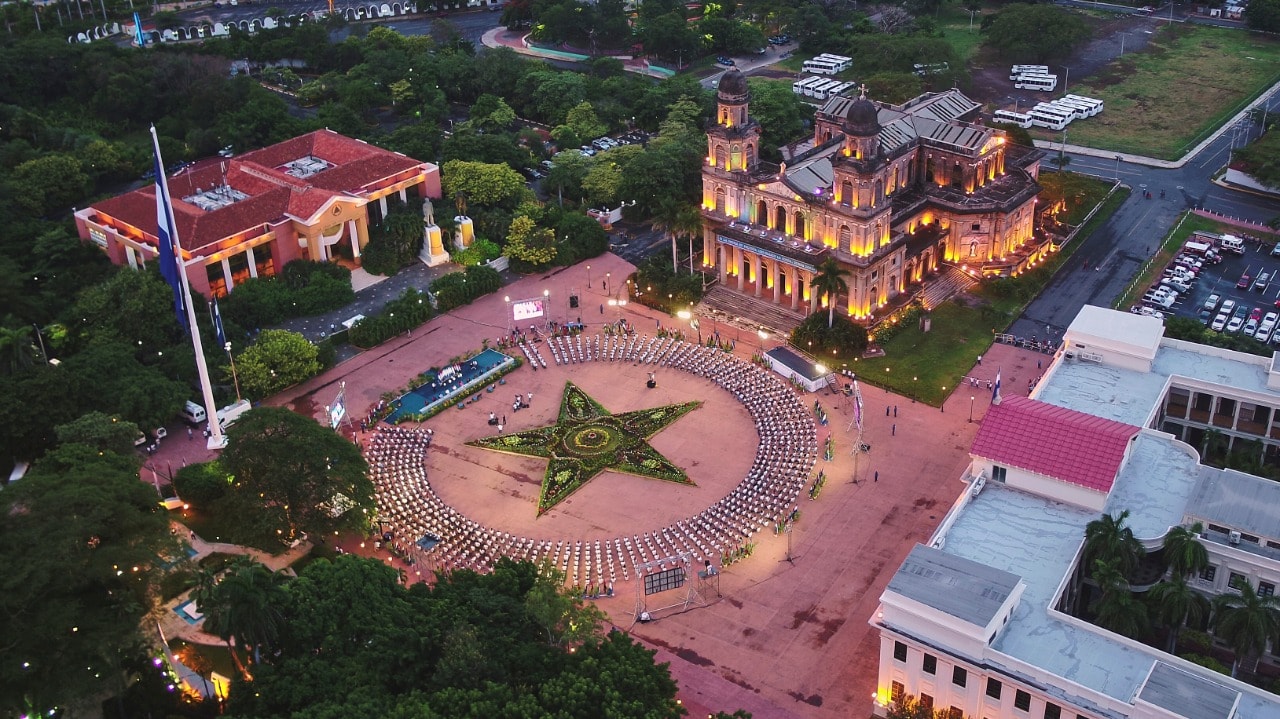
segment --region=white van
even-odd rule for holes
[[[1223,250],[1232,252],[1238,254],[1244,254],[1245,248],[1243,239],[1232,235],[1223,235],[1220,242],[1221,247]]]
[[[249,400],[240,400],[240,401],[222,408],[217,411],[217,419],[222,429],[225,430],[232,426],[239,417],[249,410],[252,406]]]
[[[183,420],[189,424],[194,425],[199,425],[204,423],[208,417],[204,407],[191,401],[186,401],[183,408],[180,413]]]

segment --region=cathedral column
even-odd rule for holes
[[[812,287],[813,273],[806,272],[805,284],[809,294],[809,315],[817,311],[818,298],[817,294]]]
[[[717,244],[717,275],[721,284],[725,283],[727,279],[727,252],[725,246]]]
[[[789,287],[791,298],[791,309],[794,311],[798,309],[798,305],[800,294],[799,290],[798,271],[795,267],[788,267],[789,283]]]
[[[754,291],[754,297],[761,297],[763,282],[763,260],[761,256],[756,254],[752,264],[753,271]]]
[[[351,244],[354,258],[358,259],[361,255],[359,237],[356,222],[354,219],[348,221],[348,238]]]
[[[256,258],[253,247],[247,248],[245,253],[251,278],[257,278],[258,276],[256,264]]]
[[[781,285],[781,279],[780,264],[775,260],[772,264],[771,271],[773,290],[773,303],[777,305],[780,301]]]
[[[737,273],[737,291],[741,293],[744,289],[745,274],[744,262],[745,258],[742,248],[734,247],[734,263]]]

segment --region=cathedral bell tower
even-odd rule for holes
[[[720,171],[733,172],[750,172],[756,169],[761,131],[759,124],[749,116],[750,93],[745,76],[735,68],[724,73],[718,84],[716,116],[707,128],[708,146],[707,166]]]

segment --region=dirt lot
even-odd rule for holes
[[[1144,50],[1161,20],[1146,16],[1127,16],[1103,21],[1089,16],[1084,16],[1094,29],[1094,39],[1068,59],[1057,64],[1052,71],[1059,76],[1059,91],[1063,81],[1075,83],[1094,74],[1121,55],[1122,43],[1125,54]],[[1059,93],[1042,93],[1029,90],[1016,90],[1009,78],[1009,64],[981,51],[975,60],[970,97],[987,105],[992,109],[1026,109],[1039,102],[1046,101]],[[1070,68],[1069,79],[1063,67]]]

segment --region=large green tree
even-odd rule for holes
[[[813,277],[812,288],[825,298],[828,306],[828,328],[831,328],[834,322],[834,310],[840,294],[849,292],[847,278],[850,273],[839,265],[834,258],[829,257],[817,266],[818,273]]]
[[[984,19],[983,31],[986,35],[985,44],[992,48],[1003,59],[1014,62],[1046,62],[1065,58],[1089,39],[1091,34],[1088,26],[1076,12],[1053,5],[1013,3],[1004,7],[996,14]]]
[[[230,367],[227,368],[226,379],[238,379],[241,390],[245,395],[255,399],[261,399],[313,376],[320,371],[321,365],[318,359],[318,348],[301,334],[285,330],[263,330],[254,342],[236,357],[234,378]]]
[[[367,465],[358,448],[330,429],[283,408],[263,407],[248,411],[228,430],[228,444],[219,461],[230,477],[229,493],[222,501],[233,498],[235,506],[274,527],[281,542],[288,543],[304,532],[328,533],[340,528],[362,529],[368,526],[374,506],[372,486],[366,475]]]
[[[1168,634],[1167,652],[1176,653],[1177,641],[1182,628],[1189,623],[1199,623],[1209,615],[1210,604],[1208,599],[1190,586],[1184,576],[1176,576],[1163,581],[1151,588],[1149,595],[1152,611],[1157,619],[1167,628]]]
[[[0,711],[10,716],[41,713],[117,689],[121,668],[140,639],[141,621],[151,605],[148,593],[159,556],[167,556],[171,551],[167,521],[153,488],[139,480],[137,458],[72,442],[50,453],[20,482],[0,491],[0,590],[0,654],[7,660],[0,663]]]
[[[1208,552],[1199,538],[1204,529],[1202,523],[1196,522],[1189,526],[1181,525],[1171,528],[1162,541],[1164,563],[1174,578],[1184,578],[1198,573],[1209,565]]]
[[[285,576],[252,559],[242,558],[231,565],[215,583],[203,583],[193,595],[204,617],[204,631],[222,638],[230,647],[232,638],[240,648],[252,647],[254,664],[261,663],[261,649],[273,647],[278,641],[283,622],[284,588]]]
[[[443,165],[442,172],[443,191],[446,197],[460,198],[464,201],[460,209],[465,215],[466,207],[472,204],[483,207],[499,205],[514,206],[528,191],[523,178],[509,166],[457,160],[450,160]]]
[[[1129,576],[1137,566],[1143,554],[1142,546],[1126,523],[1130,513],[1127,509],[1116,515],[1107,514],[1086,524],[1083,560],[1089,568],[1098,560],[1116,560],[1118,569],[1124,577]]]

